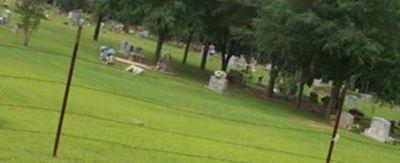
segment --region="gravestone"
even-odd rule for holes
[[[258,64],[256,59],[252,58],[250,64],[249,65],[251,69],[252,74],[253,73],[256,72],[257,68],[257,64]]]
[[[340,127],[347,130],[351,130],[353,126],[354,120],[354,116],[352,114],[345,112],[344,111],[341,115],[341,117],[339,125]]]
[[[322,79],[314,79],[312,85],[313,88],[320,88],[322,85]]]
[[[140,31],[137,36],[140,38],[148,38],[150,36],[150,32],[147,30],[143,30],[145,31]]]
[[[242,55],[239,59],[238,61],[237,59],[236,68],[239,70],[246,70],[247,66],[247,62],[243,56]]]
[[[78,26],[80,21],[81,13],[81,11],[79,10],[72,10],[74,11],[70,11],[68,14],[68,19],[69,23],[73,26]]]
[[[4,10],[0,18],[0,24],[9,24],[11,20],[12,16],[12,12],[11,11],[6,9],[7,10]]]
[[[371,120],[371,124],[370,128],[366,129],[364,133],[364,135],[374,139],[381,142],[386,142],[389,138],[390,131],[391,127],[391,123],[386,120],[382,118],[375,117]]]
[[[238,61],[235,61],[239,58],[235,56],[233,56],[229,59],[228,64],[228,68],[230,69],[234,69],[236,66],[236,62]]]
[[[353,95],[349,96],[349,98],[347,104],[350,109],[357,109],[357,105],[358,97]]]
[[[372,95],[368,94],[362,94],[361,97],[362,100],[366,102],[371,102],[373,98]]]
[[[232,56],[229,61],[228,64],[229,69],[237,70],[241,71],[246,69],[247,65],[247,63],[245,59],[243,58],[245,57],[240,57]]]
[[[265,70],[270,71],[272,70],[272,65],[270,64],[266,64],[265,66]]]
[[[228,80],[226,79],[227,75],[225,72],[221,71],[216,71],[213,76],[211,76],[208,86],[208,88],[216,92],[220,93],[224,93],[228,87]]]
[[[123,41],[121,44],[121,45],[120,49],[121,53],[125,54],[129,54],[131,50],[131,46],[127,41]]]

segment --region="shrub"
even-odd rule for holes
[[[24,41],[23,46],[28,46],[31,37],[33,33],[37,30],[38,30],[41,20],[41,19],[45,18],[45,16],[44,11],[45,13],[46,0],[21,0],[16,3],[16,12],[20,14],[22,17],[18,25],[20,29],[21,27],[24,33]]]

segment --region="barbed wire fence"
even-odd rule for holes
[[[72,84],[72,87],[75,87],[121,97],[160,106],[169,110],[216,120],[225,121],[246,125],[292,131],[295,132],[321,134],[329,137],[330,133],[314,130],[301,129],[277,125],[275,124],[266,124],[240,120],[213,115],[208,114],[186,109],[166,103],[154,101],[149,99],[132,96],[114,92],[109,90],[100,89],[78,84]],[[157,132],[207,141],[240,147],[283,154],[293,157],[300,157],[323,161],[325,157],[314,156],[300,153],[265,147],[247,144],[238,143],[231,141],[199,136],[153,127],[147,126],[139,126],[140,128],[152,131]],[[111,144],[130,149],[171,154],[188,157],[203,159],[207,159],[226,162],[245,162],[247,161],[242,161],[195,154],[152,148],[146,148],[126,145],[126,144],[104,140],[63,133],[62,135],[72,138],[104,143],[105,144]],[[0,78],[11,80],[23,80],[33,82],[62,85],[66,84],[65,82],[61,81],[52,80],[29,77],[10,75],[4,74],[0,74]],[[66,113],[99,121],[121,125],[132,126],[132,123],[115,120],[111,118],[103,117],[92,114],[66,111]],[[10,104],[0,103],[0,107],[9,107],[13,108],[37,110],[56,113],[60,112],[54,108],[39,106],[34,106],[15,104]],[[1,47],[33,51],[45,55],[54,55],[69,58],[70,55],[43,50],[28,48],[0,43]],[[0,130],[5,130],[13,132],[28,133],[48,135],[53,135],[54,133],[50,132],[36,131],[17,129],[2,127],[0,125]],[[388,149],[397,150],[396,148],[355,139],[350,137],[342,136],[344,139],[362,144],[366,144],[371,146],[375,146]],[[78,57],[78,60],[93,64],[99,65],[99,63],[91,59]],[[335,162],[340,162],[339,160],[333,160]],[[116,68],[116,70],[121,71],[120,69]]]

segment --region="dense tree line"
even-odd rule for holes
[[[334,81],[327,111],[327,116],[338,108],[340,91],[343,84],[350,85],[354,84],[353,78],[357,78],[357,82],[365,85],[369,82],[370,86],[369,91],[374,91],[383,99],[394,102],[399,103],[399,93],[393,93],[398,90],[396,77],[399,70],[399,33],[399,1],[395,0],[322,0],[285,0],[275,1],[265,1],[264,7],[260,10],[259,16],[255,23],[257,36],[265,34],[261,37],[256,37],[265,49],[271,55],[272,65],[270,86],[274,86],[274,81],[278,74],[283,73],[300,74],[300,84],[301,88],[310,79],[321,78],[327,81]],[[271,87],[268,93],[274,94]]]
[[[273,98],[275,85],[279,77],[295,82],[299,107],[302,103],[304,87],[309,84],[316,78],[321,78],[325,81],[333,81],[328,108],[326,112],[327,117],[341,105],[338,99],[344,84],[352,88],[358,88],[365,92],[374,92],[384,101],[400,104],[400,87],[398,83],[400,78],[400,56],[399,52],[400,34],[400,1],[396,0],[206,0],[62,0],[54,0],[51,2],[65,10],[82,9],[91,13],[97,17],[97,28],[94,35],[94,40],[98,40],[101,22],[106,18],[121,22],[127,28],[132,25],[145,27],[153,32],[158,38],[154,56],[154,64],[159,60],[165,42],[174,37],[185,42],[185,51],[182,62],[186,63],[190,45],[195,42],[203,44],[205,48],[200,67],[204,70],[206,66],[208,45],[215,44],[221,53],[221,70],[227,71],[228,62],[232,55],[247,54],[257,54],[271,63],[270,79],[267,94]]]

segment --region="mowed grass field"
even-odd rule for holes
[[[108,33],[102,35],[99,44],[91,41],[93,27],[85,26],[65,122],[58,157],[52,158],[52,150],[70,59],[75,37],[75,28],[62,24],[64,17],[56,17],[51,21],[44,21],[39,32],[34,35],[29,48],[21,47],[22,36],[11,32],[8,28],[0,25],[0,162],[178,162],[202,163],[207,162],[258,162],[263,163],[292,162],[317,163],[324,162],[330,141],[331,128],[312,115],[275,102],[258,99],[236,93],[217,94],[205,88],[210,70],[218,68],[218,60],[212,60],[206,73],[198,70],[200,57],[194,53],[190,55],[188,65],[179,64],[183,51],[170,45],[165,45],[165,50],[173,53],[174,60],[173,69],[176,74],[171,76],[147,70],[143,76],[137,76],[123,71],[122,66],[108,67],[98,63],[98,47],[105,44],[118,48],[121,41],[128,40],[135,45],[142,46],[147,54],[147,59],[151,60],[155,42],[151,40],[140,40],[131,36]],[[337,145],[333,156],[334,162],[365,163],[400,163],[400,147],[390,146],[378,143],[361,135],[340,131],[341,137]],[[137,126],[131,121],[143,121],[145,125]]]

